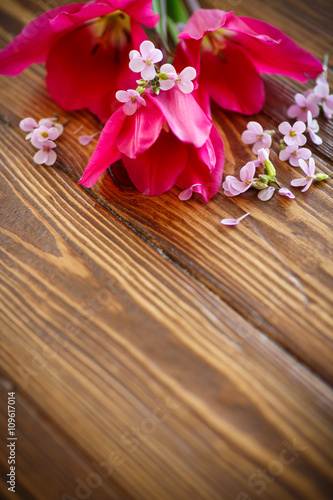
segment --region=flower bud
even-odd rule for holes
[[[323,173],[319,173],[315,175],[314,180],[314,181],[318,182],[321,181],[326,180],[329,176]]]
[[[276,173],[276,171],[273,165],[270,160],[265,160],[264,162],[264,166],[266,170],[267,175],[272,179],[275,179]]]
[[[259,177],[260,181],[266,184],[269,184],[267,183],[271,180],[270,176],[264,174],[260,174]]]
[[[257,189],[260,190],[266,189],[267,187],[267,183],[262,182],[260,181],[256,181],[252,186]]]

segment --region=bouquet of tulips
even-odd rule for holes
[[[47,71],[46,83],[51,97],[65,110],[76,110],[86,108],[96,115],[105,125],[95,150],[79,183],[90,188],[106,169],[121,159],[134,186],[145,195],[158,195],[165,192],[177,183],[183,188],[182,199],[188,199],[193,192],[199,193],[206,202],[221,188],[224,162],[223,142],[213,122],[210,105],[211,99],[223,108],[249,115],[259,112],[264,104],[265,94],[261,73],[281,74],[304,82],[319,75],[324,70],[321,62],[300,47],[280,30],[260,20],[235,16],[233,12],[196,8],[193,13],[179,0],[94,0],[57,8],[40,16],[26,26],[23,30],[0,54],[0,73],[15,77],[32,63],[45,63]],[[21,128],[29,132],[32,142],[39,150],[35,157],[49,165],[55,160],[54,141],[61,131],[52,123],[38,123],[27,118]]]

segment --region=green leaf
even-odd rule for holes
[[[167,17],[167,23],[168,31],[175,45],[177,45],[178,44],[180,40],[178,39],[179,31],[179,30],[176,24],[173,19],[171,19],[168,15]]]
[[[158,24],[156,25],[155,29],[160,37],[163,44],[166,49],[166,50],[170,52],[170,49],[168,45],[167,36],[167,13],[166,0],[153,0],[152,3],[153,10],[156,15],[157,12],[160,16],[160,19]]]
[[[167,0],[167,14],[174,22],[175,23],[179,23],[186,24],[189,18],[189,15],[186,8],[181,0]]]

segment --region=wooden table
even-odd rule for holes
[[[1,353],[1,497],[25,500],[85,499],[102,500],[320,500],[333,498],[332,381],[332,207],[333,181],[317,184],[304,194],[295,188],[296,200],[277,197],[264,204],[251,192],[229,200],[221,192],[207,205],[195,198],[185,203],[178,201],[179,187],[162,196],[150,198],[116,185],[107,173],[90,191],[76,184],[97,142],[81,148],[74,133],[81,124],[86,135],[102,128],[89,112],[65,113],[50,99],[44,83],[45,68],[36,64],[17,78],[1,77],[0,219]],[[332,3],[328,0],[216,1],[205,4],[272,22],[319,58],[332,48]],[[33,161],[33,149],[17,126],[24,116],[44,117],[56,112],[62,121],[70,120],[58,145],[58,160],[54,167],[36,166]],[[213,108],[226,148],[225,174],[237,173],[252,154],[239,138],[249,118]],[[277,128],[297,92],[306,87],[284,77],[265,77],[267,103],[256,119],[266,128]],[[0,32],[2,48],[26,23],[44,11],[47,2],[32,0],[3,0],[0,7],[2,24]],[[7,392],[16,392],[17,434],[17,494],[7,492]],[[319,118],[324,145],[312,148],[319,172],[332,173],[332,122]],[[283,184],[288,185],[296,170],[272,156]],[[220,225],[222,217],[239,217],[246,210],[252,214],[235,229]]]

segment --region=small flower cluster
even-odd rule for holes
[[[333,114],[333,95],[329,94],[330,90],[327,81],[327,60],[324,64],[324,70],[316,80],[316,86],[312,89],[307,90],[304,94],[298,93],[294,97],[295,103],[288,108],[287,113],[289,117],[297,119],[297,121],[292,128],[288,122],[284,122],[279,126],[279,130],[284,136],[280,149],[279,158],[283,161],[288,161],[293,166],[298,167],[300,160],[309,160],[311,156],[311,151],[307,148],[302,148],[306,142],[306,138],[302,132],[308,132],[311,140],[315,145],[322,145],[322,139],[317,134],[319,131],[319,124],[315,118],[319,116],[320,110],[322,108],[325,118],[330,119]]]
[[[288,116],[304,122],[308,121],[308,112],[311,112],[311,118],[315,118],[319,116],[320,109],[322,109],[325,117],[330,120],[333,115],[333,95],[330,95],[329,85],[327,81],[327,58],[326,56],[323,66],[324,70],[316,80],[316,86],[312,89],[307,90],[304,94],[297,93],[294,98],[296,103],[289,107],[287,111]]]
[[[279,132],[284,136],[280,143],[279,160],[288,161],[294,167],[300,167],[306,175],[306,178],[294,179],[290,182],[292,187],[303,187],[302,192],[307,191],[313,182],[327,180],[331,175],[320,173],[315,174],[315,162],[310,149],[303,147],[308,140],[304,134],[306,131],[315,145],[322,145],[322,140],[317,134],[319,130],[318,122],[314,118],[318,116],[322,108],[325,118],[330,119],[333,115],[333,95],[329,95],[329,86],[327,82],[327,60],[324,64],[324,71],[316,80],[316,86],[302,94],[295,94],[295,104],[289,107],[287,111],[288,116],[298,120],[292,125],[286,121],[282,122],[278,127]],[[227,176],[223,184],[224,194],[230,197],[238,195],[252,187],[259,190],[258,198],[263,201],[269,200],[277,189],[279,194],[294,200],[295,196],[286,188],[281,186],[276,179],[276,171],[269,159],[269,151],[275,131],[268,130],[264,131],[259,123],[252,121],[247,124],[247,129],[242,134],[242,139],[245,144],[252,145],[252,152],[258,156],[258,160],[248,162],[240,171],[240,180],[233,176]],[[248,213],[237,219],[224,219],[220,222],[225,225],[237,225]],[[265,173],[255,177],[256,168],[264,165]]]
[[[129,54],[130,61],[129,68],[136,73],[141,73],[141,79],[137,80],[138,86],[136,90],[130,89],[126,91],[121,90],[116,92],[116,97],[118,101],[124,103],[123,110],[126,115],[130,115],[134,114],[140,105],[147,106],[143,96],[147,89],[151,89],[154,94],[158,95],[161,90],[166,91],[176,86],[185,94],[192,92],[194,87],[192,80],[196,78],[196,70],[192,67],[187,67],[178,74],[173,65],[169,64],[164,64],[159,68],[155,65],[163,59],[163,54],[161,50],[157,49],[151,41],[147,40],[140,44],[140,52],[136,50],[132,50]]]
[[[54,141],[63,133],[63,126],[56,122],[56,118],[43,118],[37,123],[35,119],[29,117],[20,121],[19,127],[25,132],[29,132],[24,139],[30,140],[32,145],[38,150],[34,156],[34,161],[38,164],[44,164],[50,166],[55,163],[57,156],[54,150],[56,146]]]
[[[224,194],[229,197],[237,196],[252,187],[259,190],[258,197],[261,201],[268,201],[273,195],[276,189],[280,195],[293,199],[294,195],[286,188],[280,185],[276,178],[276,170],[269,158],[269,148],[261,148],[258,152],[257,160],[248,162],[240,171],[240,180],[233,176],[227,176],[223,184]],[[264,173],[255,177],[256,169],[262,166],[264,167]],[[261,127],[257,122],[249,122],[250,130],[254,128],[254,123]]]

